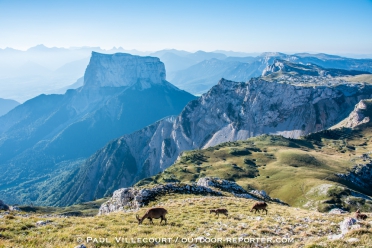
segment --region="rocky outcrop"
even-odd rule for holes
[[[91,172],[101,170],[100,175],[113,175],[111,182],[120,182],[121,187],[128,187],[141,179],[155,175],[172,165],[182,151],[205,148],[229,141],[242,140],[262,134],[272,134],[295,138],[314,132],[329,128],[346,117],[360,100],[372,97],[372,86],[358,83],[350,83],[340,82],[333,86],[300,86],[287,83],[270,82],[258,77],[245,83],[234,82],[223,79],[207,93],[189,103],[177,117],[167,118],[136,132],[112,141],[90,158],[73,177],[76,179],[77,184],[65,192],[67,200],[62,204],[71,204],[78,201],[88,201],[94,199],[86,193],[92,191],[97,192],[99,178],[92,180]],[[136,172],[128,178],[118,175],[115,171],[122,170],[126,163],[124,159],[131,157],[135,160]],[[106,192],[100,191],[94,197],[101,198]],[[117,152],[126,156],[114,156]]]
[[[234,182],[214,177],[205,177],[199,179],[197,183],[192,185],[187,184],[171,183],[164,185],[157,185],[152,188],[135,188],[137,187],[124,188],[114,191],[113,195],[110,200],[101,205],[99,211],[99,215],[120,211],[130,211],[137,209],[146,205],[157,197],[163,195],[170,193],[193,194],[223,196],[224,193],[228,193],[232,194],[236,197],[259,200],[260,199],[276,202],[280,204],[288,205],[278,199],[271,199],[265,192],[261,194],[253,191],[248,192]],[[264,194],[265,198],[261,198]]]
[[[361,229],[359,228],[362,227],[358,224],[358,220],[354,218],[348,217],[338,224],[340,225],[341,234],[335,235],[331,235],[327,237],[332,240],[337,240],[342,238],[351,230]]]
[[[371,104],[371,100],[361,100],[355,107],[353,111],[349,114],[349,116],[339,123],[330,129],[340,128],[343,127],[350,128],[354,128],[362,124],[369,123],[372,116],[370,116],[372,112],[371,110],[372,108],[368,106],[372,105]]]
[[[200,178],[197,183],[198,186],[209,187],[213,187],[218,189],[236,194],[243,194],[248,192],[245,190],[240,186],[234,182],[233,182],[223,179],[211,177],[203,177],[205,178]]]
[[[350,182],[355,185],[361,188],[370,189],[372,188],[372,179],[371,181],[372,175],[372,163],[367,163],[369,164],[359,164],[354,166],[349,172],[342,174],[343,173],[335,174],[339,177],[345,180]]]
[[[222,195],[222,193],[203,186],[189,185],[187,184],[183,185],[179,185],[170,183],[166,185],[158,185],[153,188],[149,189],[127,188],[123,188],[115,191],[111,199],[107,202],[101,205],[99,211],[99,215],[106,214],[113,212],[137,209],[146,205],[151,201],[155,199],[155,197],[169,193],[196,194]]]
[[[330,210],[329,213],[330,214],[344,214],[348,213],[348,212],[342,209],[338,208],[334,208]]]

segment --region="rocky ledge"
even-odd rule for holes
[[[259,200],[261,199],[287,205],[287,204],[277,199],[272,199],[263,191],[251,190],[253,191],[248,192],[234,182],[222,179],[210,177],[199,178],[197,184],[191,184],[170,183],[165,185],[157,185],[152,188],[140,188],[134,187],[124,188],[114,191],[112,198],[101,205],[98,215],[108,214],[112,212],[125,211],[130,211],[135,210],[146,205],[158,196],[164,195],[170,193],[192,194],[196,194],[220,196],[224,196],[224,193],[230,193],[237,197]]]

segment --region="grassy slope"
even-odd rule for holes
[[[361,75],[352,76],[344,77],[340,77],[340,78],[350,82],[365,82],[371,84],[372,82],[372,75],[370,74],[363,74]]]
[[[367,220],[360,223],[361,229],[351,231],[344,239],[337,241],[329,241],[327,235],[340,233],[338,222],[353,214],[333,215],[316,211],[283,206],[270,203],[268,215],[250,213],[249,209],[254,204],[254,200],[228,197],[210,197],[170,194],[150,203],[149,206],[165,206],[168,210],[168,225],[159,225],[159,220],[155,220],[155,225],[149,225],[146,219],[143,225],[138,226],[134,214],[143,214],[145,209],[128,213],[121,212],[103,216],[88,216],[97,213],[97,206],[106,199],[65,208],[45,208],[35,207],[36,213],[6,214],[0,212],[0,247],[73,247],[80,243],[84,243],[89,247],[138,247],[138,245],[115,242],[115,237],[134,238],[190,238],[202,237],[217,238],[238,238],[243,236],[250,238],[293,238],[295,242],[284,245],[288,247],[347,247],[360,246],[368,247],[372,242],[371,213]],[[355,163],[361,162],[358,157],[371,149],[372,127],[366,126],[362,129],[351,131],[346,129],[320,132],[300,140],[294,140],[265,135],[244,141],[226,143],[203,150],[185,152],[179,161],[165,172],[154,177],[140,182],[142,184],[164,183],[168,181],[177,181],[192,182],[205,175],[231,179],[246,188],[252,187],[265,190],[272,195],[299,207],[310,200],[325,199],[330,197],[317,195],[317,192],[303,194],[318,185],[333,184],[343,185],[336,176],[332,176],[336,172],[345,171]],[[209,209],[221,207],[226,208],[231,212],[229,218],[222,216],[218,219],[209,213]],[[59,214],[67,212],[81,212],[83,216],[64,218],[49,214]],[[107,238],[110,243],[88,243],[86,237]],[[186,244],[176,244],[158,245],[155,247],[187,247],[193,242]],[[248,244],[225,244],[212,247],[241,247]],[[46,226],[36,226],[38,220],[51,220]],[[356,244],[347,243],[348,238],[359,238]],[[282,247],[274,243],[271,247]],[[78,242],[78,237],[85,240]],[[153,243],[146,245],[152,247]]]
[[[74,216],[92,216],[97,215],[99,207],[105,202],[109,199],[107,198],[103,198],[98,200],[70,206],[66,207],[50,207],[28,206],[20,206],[21,211],[38,214],[51,214],[55,215]]]
[[[293,238],[294,242],[285,245],[289,247],[299,247],[305,245],[305,247],[347,247],[345,241],[336,241],[332,242],[327,239],[327,235],[334,234],[339,234],[338,224],[346,216],[324,214],[314,211],[305,210],[273,204],[269,204],[268,215],[249,213],[250,207],[254,204],[253,200],[225,197],[207,197],[188,195],[176,195],[172,194],[163,197],[150,204],[150,206],[162,206],[168,209],[168,225],[159,225],[159,220],[154,220],[154,225],[149,224],[148,220],[144,221],[143,225],[139,225],[135,218],[135,214],[143,214],[145,209],[132,213],[116,213],[105,216],[60,218],[48,217],[36,214],[27,217],[7,215],[0,219],[0,247],[73,247],[81,243],[85,243],[89,247],[137,247],[138,245],[119,243],[115,243],[115,237],[134,238],[174,238],[195,238],[199,237],[216,238],[238,238],[244,236],[250,238],[281,238],[286,237]],[[360,238],[358,245],[368,247],[372,242],[371,222],[363,221],[359,230],[350,232],[345,239],[353,237]],[[229,211],[229,219],[222,215],[218,218],[208,213],[210,208],[226,207]],[[101,238],[108,238],[109,243],[94,244],[86,242],[86,237]],[[175,244],[159,245],[155,247],[188,247],[192,242],[185,244]],[[37,227],[36,222],[40,220],[51,220],[46,226]],[[78,238],[84,238],[85,242],[77,242]],[[244,243],[233,245],[236,247],[243,247]],[[269,247],[281,247],[281,245],[274,245]],[[233,246],[225,243],[224,247]],[[153,243],[146,246],[152,247]]]
[[[159,220],[155,220],[155,225],[149,225],[146,219],[143,225],[138,226],[134,214],[143,214],[145,209],[128,213],[119,212],[104,216],[90,216],[97,213],[97,207],[106,199],[65,208],[52,208],[34,207],[33,209],[22,207],[23,210],[35,210],[35,212],[5,214],[0,211],[0,247],[72,247],[83,242],[89,247],[137,247],[138,245],[115,242],[115,237],[134,238],[166,237],[176,239],[176,237],[185,238],[207,237],[212,238],[238,238],[244,235],[249,238],[264,237],[268,238],[285,237],[293,238],[295,242],[285,245],[289,247],[369,247],[372,242],[372,215],[368,212],[368,219],[359,223],[362,228],[348,233],[344,239],[337,241],[329,241],[327,235],[340,233],[338,222],[353,214],[333,215],[316,211],[283,206],[270,203],[268,215],[250,213],[249,209],[254,204],[254,200],[228,197],[209,197],[171,194],[157,199],[148,206],[165,206],[168,210],[168,225],[159,225]],[[304,206],[313,209],[316,201],[333,200],[334,196],[321,194],[323,188],[332,185],[332,191],[337,195],[343,194],[345,189],[333,185],[347,186],[361,192],[372,195],[367,189],[358,189],[340,180],[334,173],[345,172],[355,164],[365,162],[361,160],[360,155],[372,150],[372,125],[365,125],[355,130],[345,129],[331,130],[313,134],[300,140],[288,139],[282,137],[265,135],[238,142],[229,142],[203,150],[185,152],[175,164],[159,175],[140,181],[138,185],[148,185],[173,181],[192,182],[203,176],[213,176],[234,180],[246,189],[253,188],[266,190],[272,197],[277,197],[295,206]],[[229,218],[222,216],[218,219],[208,213],[210,208],[227,208],[230,214]],[[86,237],[101,238],[108,238],[110,243],[93,244],[86,241]],[[51,214],[59,214],[68,212],[81,213],[79,217],[62,218]],[[155,247],[186,247],[191,244],[160,244]],[[46,226],[35,226],[38,220],[51,220]],[[345,241],[352,237],[360,239],[356,244],[350,244]],[[223,247],[240,247],[247,244],[224,244]],[[282,247],[273,243],[272,247]],[[85,241],[76,241],[82,237]]]
[[[343,173],[359,162],[359,158],[362,154],[372,150],[372,127],[368,125],[356,130],[344,129],[320,132],[298,140],[284,138],[280,136],[273,136],[265,135],[249,139],[245,141],[231,142],[224,143],[217,146],[202,150],[185,152],[175,164],[156,176],[142,180],[136,185],[142,185],[175,181],[192,182],[203,176],[214,176],[235,181],[246,189],[252,188],[266,191],[270,196],[281,199],[293,206],[298,206],[328,210],[324,204],[319,205],[320,201],[330,200],[332,196],[322,193],[322,188],[344,186],[371,196],[372,189],[361,189],[347,183],[338,178],[334,173]],[[372,202],[368,201],[365,210],[371,210]],[[343,191],[341,187],[335,190]]]

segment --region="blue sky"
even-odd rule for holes
[[[247,52],[277,51],[282,52],[321,52],[337,54],[372,54],[372,0],[326,0],[296,0],[290,1],[270,0],[183,0],[144,0],[68,1],[40,1],[0,0],[0,48],[11,47],[23,50],[41,43],[49,47],[96,46],[109,49],[114,46],[145,51],[152,51],[170,48],[192,51],[200,50],[211,51],[220,49]]]

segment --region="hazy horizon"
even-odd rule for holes
[[[343,55],[352,54],[357,55],[372,54],[372,34],[369,30],[372,13],[372,1],[367,0],[353,1],[348,0],[338,1],[252,1],[193,1],[177,2],[165,0],[155,1],[118,1],[114,0],[102,2],[98,1],[38,1],[30,2],[22,1],[0,1],[0,22],[6,24],[0,27],[1,34],[0,48],[10,47],[21,51],[40,44],[50,47],[100,47],[104,49],[115,47],[122,47],[127,50],[156,51],[167,49],[183,50],[192,52],[200,50],[207,51],[223,50],[250,53],[260,53],[269,51],[293,54],[298,52],[321,53]]]
[[[62,47],[64,46],[59,47],[53,46],[49,47],[42,44],[37,44],[37,45],[29,47],[22,49],[11,47],[0,48],[0,50],[12,49],[24,52],[26,52],[31,49],[36,47],[43,46],[49,49],[57,48],[58,49],[75,50],[85,48],[89,49],[93,48],[97,48],[103,50],[99,52],[107,51],[110,52],[114,50],[125,50],[125,52],[136,51],[145,54],[144,57],[149,55],[145,55],[148,54],[155,53],[160,51],[171,50],[183,51],[191,53],[195,53],[200,51],[205,52],[214,52],[219,53],[228,52],[237,53],[241,53],[240,57],[246,54],[246,56],[258,56],[263,53],[282,53],[290,55],[295,54],[303,53],[314,54],[324,54],[341,56],[346,57],[350,56],[350,58],[372,58],[372,53],[330,53],[311,51],[294,51],[290,52],[276,51],[248,52],[233,50],[226,50],[222,49],[212,50],[200,50],[202,49],[194,50],[186,50],[171,48],[166,48],[158,50],[154,50],[150,51],[135,49],[136,48],[131,49],[127,49],[121,46],[105,47],[96,46],[94,47],[87,46],[75,47]]]

